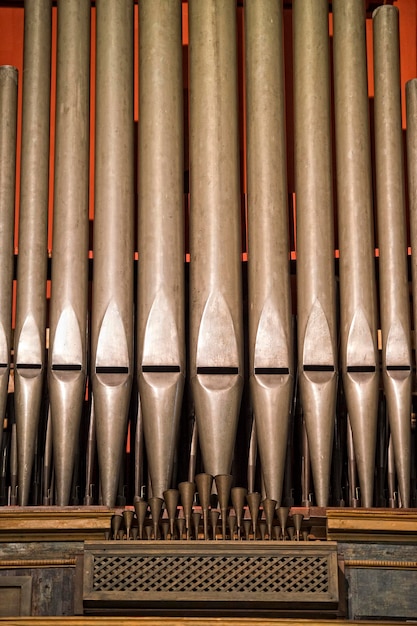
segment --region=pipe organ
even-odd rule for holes
[[[403,141],[398,7],[359,0],[334,0],[329,13],[328,0],[243,0],[94,0],[24,0],[24,71],[5,64],[0,69],[0,510],[25,511],[30,506],[109,510],[113,519],[106,535],[144,540],[181,539],[279,540],[287,537],[288,514],[293,519],[289,540],[309,539],[303,520],[307,510],[325,521],[328,509],[361,509],[372,515],[387,508],[406,510],[417,506],[417,435],[414,400],[414,333],[416,314],[417,91],[415,79],[407,84],[407,136]],[[375,97],[368,97],[368,73],[372,71]],[[365,37],[372,20],[373,57]],[[18,226],[17,255],[13,256],[15,221]],[[52,235],[52,252],[48,260],[48,228]],[[22,92],[22,111],[18,110],[17,90]],[[19,112],[21,141],[15,139]],[[16,148],[21,158],[16,178]]]

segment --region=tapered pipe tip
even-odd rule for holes
[[[210,512],[210,516],[211,524],[213,531],[213,539],[216,539],[216,533],[217,525],[220,515],[220,511],[216,509],[211,509]]]
[[[177,518],[176,521],[178,532],[179,539],[181,540],[183,537],[185,526],[185,518],[181,517],[183,518]]]
[[[287,507],[279,507],[278,512],[278,518],[282,529],[285,529],[287,522],[289,512],[289,508]]]
[[[259,507],[261,500],[261,494],[257,492],[247,493],[246,497],[251,515],[252,519],[257,518],[259,509]]]
[[[179,491],[176,489],[170,489],[165,491],[164,491],[163,495],[168,513],[169,519],[175,518],[177,511],[178,504],[179,498]]]
[[[294,526],[296,532],[299,532],[301,528],[302,521],[304,517],[301,513],[296,513],[292,515]]]
[[[195,484],[192,482],[185,481],[178,484],[178,486],[182,504],[185,514],[191,514],[191,510],[193,502],[195,491]]]
[[[163,503],[163,499],[158,497],[151,497],[153,498],[149,498],[148,503],[150,508],[152,519],[154,522],[158,520],[160,516],[162,508]]]
[[[231,490],[231,496],[232,504],[238,518],[244,506],[247,493],[247,489],[242,487],[233,487]]]
[[[229,529],[230,531],[230,539],[234,538],[235,529],[237,520],[236,519],[236,515],[233,511],[233,513],[229,513],[227,520]]]
[[[201,519],[201,515],[200,511],[193,511],[192,516],[193,523],[195,535],[195,539],[198,540],[199,536],[199,528]]]
[[[265,514],[265,518],[267,526],[269,526],[273,521],[277,504],[277,500],[267,498],[262,501],[262,506]]]
[[[227,509],[229,502],[230,493],[233,480],[232,475],[226,474],[223,474],[215,476],[215,480],[218,496],[219,504],[221,509]]]
[[[210,504],[210,499],[213,479],[212,475],[205,473],[200,473],[195,476],[195,481],[197,489],[199,496],[199,500],[201,505],[203,509],[208,509]]]
[[[117,539],[121,526],[123,519],[122,515],[118,514],[114,514],[111,521],[111,526],[114,540],[115,539]]]
[[[138,521],[139,525],[143,525],[146,515],[148,504],[145,500],[141,499],[137,499],[139,500],[135,500],[134,505],[135,511]]]
[[[124,523],[126,528],[130,528],[131,527],[134,515],[134,511],[130,510],[131,509],[127,509],[122,512]]]

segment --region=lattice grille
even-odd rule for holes
[[[168,592],[225,593],[229,592],[247,594],[255,592],[316,594],[328,592],[329,584],[328,562],[325,556],[247,556],[228,555],[210,556],[148,556],[94,555],[93,591],[136,592]]]

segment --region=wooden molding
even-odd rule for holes
[[[358,509],[344,508],[328,508],[326,512],[327,516],[327,539],[346,542],[353,541],[406,543],[417,543],[417,509],[379,509],[375,508],[369,509],[362,508]]]
[[[106,507],[97,506],[91,507],[49,507],[0,507],[0,542],[25,541],[73,541],[96,540],[104,539],[105,532],[109,530],[114,510]]]

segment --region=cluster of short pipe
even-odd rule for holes
[[[106,534],[106,539],[119,540],[153,540],[164,539],[177,540],[224,539],[235,540],[308,540],[308,530],[302,527],[303,516],[301,512],[291,514],[292,524],[287,526],[290,511],[288,507],[277,506],[277,501],[266,498],[262,500],[261,494],[257,492],[248,493],[245,487],[232,487],[232,475],[219,475],[214,478],[215,489],[213,491],[213,476],[201,472],[195,478],[195,482],[180,482],[178,488],[165,490],[163,498],[153,497],[147,499],[136,497],[133,508],[127,508],[121,513],[117,513],[112,517],[111,528]]]

